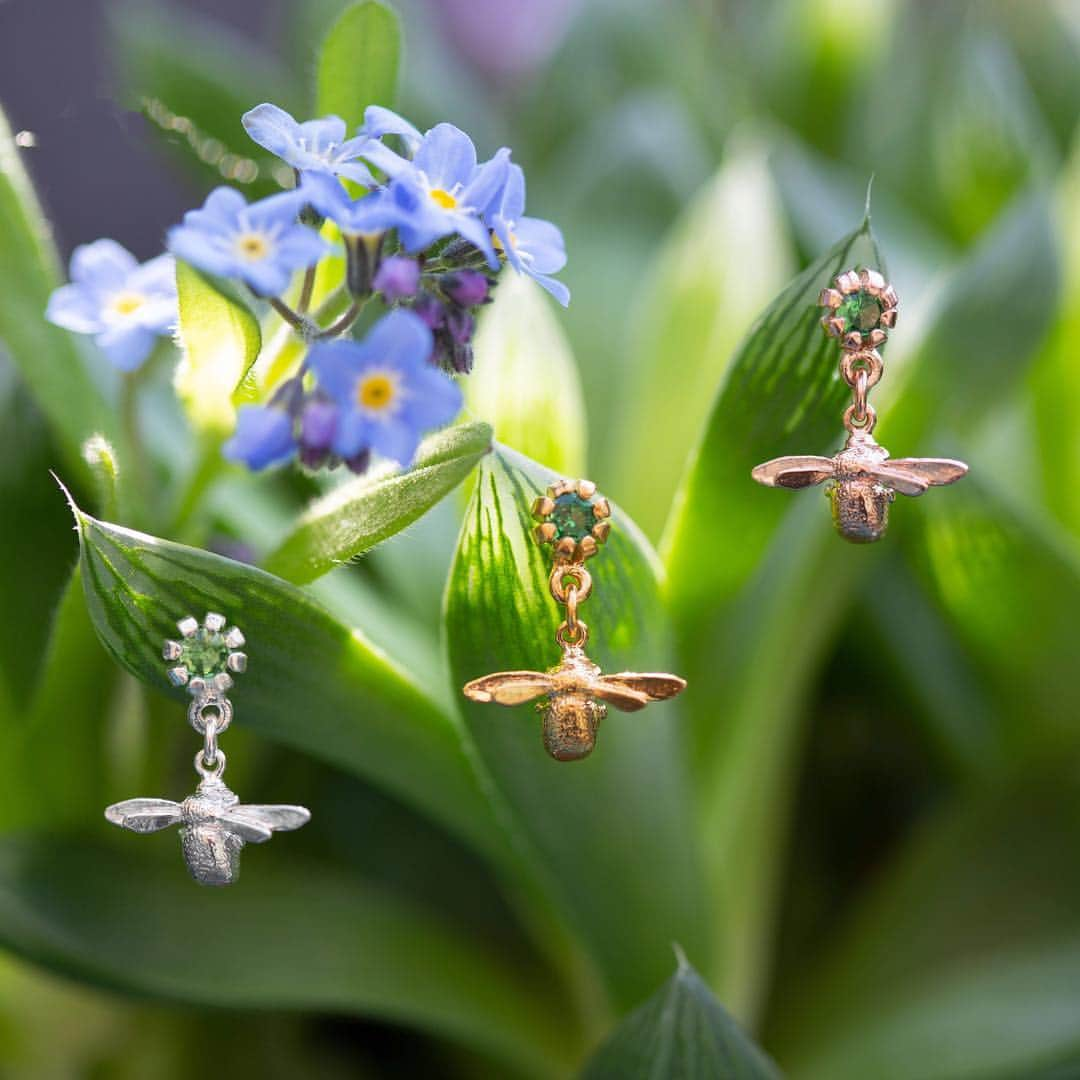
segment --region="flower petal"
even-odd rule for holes
[[[78,247],[74,250],[70,263],[70,275],[73,282],[86,285],[97,292],[113,291],[122,287],[127,277],[137,266],[137,260],[130,252],[114,240],[105,238]]]
[[[419,433],[402,419],[388,418],[381,421],[371,423],[369,427],[370,448],[387,459],[395,461],[404,468],[411,465],[420,441]]]
[[[433,334],[422,319],[412,311],[397,307],[374,324],[363,341],[366,366],[371,364],[392,365],[406,370],[422,368],[433,349]]]
[[[531,268],[541,273],[556,273],[566,265],[565,245],[561,231],[552,223],[542,219],[525,217],[517,221],[513,229],[519,251],[527,253],[531,256]]]
[[[510,150],[502,147],[492,159],[477,168],[462,193],[461,202],[481,214],[504,189],[508,178],[510,166]]]
[[[450,376],[430,365],[426,365],[410,377],[408,389],[409,395],[402,417],[418,432],[422,433],[444,426],[452,421],[462,409],[463,399],[460,387]]]
[[[95,341],[115,367],[122,371],[131,372],[140,367],[153,349],[156,339],[155,333],[136,324],[130,324],[121,326],[114,326],[97,335]]]
[[[382,106],[372,105],[365,110],[363,124],[359,130],[359,134],[370,139],[378,139],[386,135],[396,135],[402,137],[410,153],[414,153],[424,138],[419,130],[398,114]]]
[[[365,350],[357,343],[350,341],[337,341],[315,344],[308,353],[307,364],[314,373],[319,387],[350,411],[355,404],[355,388],[357,379],[366,357]]]
[[[249,136],[257,143],[275,155],[283,158],[297,147],[301,127],[293,117],[284,110],[270,103],[263,103],[250,110],[242,116],[242,123]]]
[[[293,456],[296,450],[292,418],[288,413],[276,408],[249,405],[241,407],[238,412],[236,432],[223,448],[223,455],[230,460],[242,462],[255,471],[283,461]]]
[[[101,332],[104,328],[104,323],[101,317],[101,308],[97,297],[81,285],[68,284],[59,287],[53,291],[49,298],[46,311],[46,318],[54,324],[76,333],[89,334]]]
[[[371,445],[369,440],[372,424],[370,420],[356,408],[351,408],[341,414],[333,442],[333,451],[344,459],[352,458]]]
[[[476,164],[476,153],[474,145],[468,135],[460,129],[448,123],[439,123],[427,133],[416,153],[413,163],[416,169],[424,173],[431,187],[452,190],[457,184],[466,185],[472,179]]]
[[[556,279],[540,273],[530,273],[528,274],[564,307],[569,306],[570,294],[568,287]]]

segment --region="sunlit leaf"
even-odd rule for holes
[[[493,304],[483,310],[474,340],[475,369],[464,385],[466,403],[472,414],[492,424],[498,441],[570,477],[584,475],[587,444],[587,424],[579,377],[572,351],[558,319],[559,310],[529,278],[508,272],[501,277]]]
[[[428,438],[421,447],[414,465],[405,472],[388,470],[367,475],[345,483],[311,505],[285,539],[265,561],[266,569],[293,582],[308,582],[406,528],[461,483],[491,446],[491,427],[481,422],[447,429]]]
[[[462,701],[468,729],[493,791],[497,792],[516,842],[539,870],[540,884],[569,928],[583,940],[616,1002],[625,1008],[655,988],[670,968],[670,941],[679,939],[692,957],[706,954],[705,902],[692,829],[677,703],[656,704],[640,714],[626,715],[613,710],[602,724],[595,751],[582,762],[552,761],[543,750],[538,714],[528,705],[514,710]],[[553,473],[501,446],[482,463],[447,590],[445,636],[456,684],[499,670],[545,670],[559,659],[553,635],[562,616],[548,592],[549,557],[530,537],[530,503],[556,478]],[[595,589],[580,614],[590,627],[589,652],[606,670],[662,671],[669,656],[668,629],[659,601],[656,557],[631,521],[615,508],[611,540],[590,564]]]
[[[89,841],[18,841],[7,837],[0,846],[0,940],[6,948],[71,977],[144,995],[220,1008],[266,1008],[360,1015],[416,1026],[485,1050],[509,1065],[537,1072],[565,1071],[579,1037],[526,965],[494,954],[465,931],[404,898],[337,871],[282,859],[269,847],[246,852],[239,882],[228,890],[201,889],[188,879],[175,835],[126,839],[124,847]]]
[[[193,425],[200,430],[221,434],[231,432],[235,419],[233,396],[259,353],[261,336],[258,322],[248,308],[220,291],[196,270],[185,263],[178,261],[176,271],[179,305],[178,339],[183,352],[175,374],[175,387]]]
[[[487,851],[498,850],[502,842],[464,751],[459,730],[415,674],[400,669],[356,631],[340,623],[296,587],[248,565],[99,521],[76,510],[85,597],[96,630],[109,655],[149,686],[169,691],[160,643],[175,632],[175,620],[190,612],[221,611],[245,631],[251,671],[233,689],[238,725],[364,776]],[[179,704],[185,695],[172,689]]]
[[[659,535],[688,457],[709,414],[711,402],[736,345],[758,312],[779,291],[791,272],[790,249],[762,144],[746,141],[733,150],[722,168],[686,208],[642,285],[635,316],[633,357],[629,360],[629,385],[613,389],[625,396],[628,412],[620,427],[619,474],[636,518],[650,535]]]
[[[376,0],[363,0],[345,9],[330,29],[323,44],[317,68],[317,110],[319,115],[336,114],[344,119],[350,134],[362,122],[364,111],[368,105],[394,106],[399,59],[401,49],[399,20],[392,9]]]
[[[738,1026],[680,953],[677,972],[660,990],[623,1020],[587,1064],[581,1080],[704,1080],[710,1078],[729,1080],[778,1080],[780,1075],[773,1063]]]

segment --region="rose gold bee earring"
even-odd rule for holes
[[[876,412],[867,400],[869,391],[880,381],[884,365],[878,349],[896,323],[898,296],[879,272],[863,268],[842,273],[835,279],[835,287],[822,290],[820,304],[827,309],[822,323],[827,333],[839,340],[842,351],[840,372],[854,396],[842,419],[849,434],[843,449],[833,458],[808,455],[783,456],[753,468],[752,478],[765,486],[797,489],[830,481],[826,489],[838,532],[849,541],[863,543],[879,540],[887,528],[889,506],[897,492],[910,496],[922,495],[930,486],[950,484],[964,476],[969,469],[965,463],[951,459],[929,458],[890,459],[888,452],[875,441]]]
[[[511,706],[542,698],[536,706],[541,715],[544,745],[551,757],[563,762],[586,758],[595,746],[598,725],[606,714],[606,702],[625,712],[640,710],[651,702],[671,698],[686,688],[685,680],[670,674],[625,672],[606,676],[584,653],[589,634],[587,625],[578,618],[578,607],[590,597],[594,582],[584,562],[596,554],[610,533],[610,507],[591,481],[563,481],[548,488],[547,495],[536,500],[531,511],[538,523],[532,532],[538,543],[553,548],[553,564],[548,581],[552,598],[566,609],[566,618],[556,630],[555,640],[563,652],[561,663],[545,672],[523,670],[491,674],[468,682],[462,690],[473,701]]]

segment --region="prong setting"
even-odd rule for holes
[[[541,544],[552,544],[558,561],[581,563],[595,554],[610,532],[611,507],[607,499],[598,495],[595,483],[587,479],[557,481],[548,487],[546,495],[536,499],[531,507],[532,516],[539,522],[532,531],[535,540]]]
[[[178,621],[177,625],[180,632],[183,637],[188,638],[194,636],[200,626],[197,621],[193,616],[188,616]]]
[[[822,325],[830,336],[837,338],[846,352],[854,352],[883,345],[888,333],[896,324],[898,296],[879,271],[864,267],[842,272],[834,279],[833,287],[823,288],[818,301],[825,310]]]
[[[234,685],[232,674],[246,671],[247,655],[239,650],[245,643],[245,637],[237,626],[227,627],[226,616],[215,612],[207,612],[201,625],[193,616],[186,616],[177,623],[182,636],[179,640],[166,640],[162,652],[164,659],[173,665],[167,669],[168,680],[175,686],[186,686],[190,694],[197,700],[217,694],[222,694]]]

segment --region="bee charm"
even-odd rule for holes
[[[651,702],[672,698],[684,689],[687,683],[675,675],[627,672],[607,676],[584,652],[589,629],[577,616],[578,605],[590,596],[593,581],[583,562],[596,554],[610,533],[610,507],[606,499],[597,497],[594,483],[563,481],[550,487],[546,496],[535,501],[532,514],[539,522],[532,535],[541,544],[553,546],[554,564],[548,581],[552,597],[566,608],[567,617],[557,630],[556,641],[563,650],[562,662],[545,672],[526,670],[495,673],[472,680],[462,688],[471,701],[512,706],[543,698],[535,705],[542,718],[542,732],[545,749],[556,761],[575,761],[587,757],[595,747],[598,726],[605,716],[607,703],[625,712],[638,711]]]
[[[804,456],[782,457],[756,467],[752,472],[753,479],[766,486],[796,489],[831,481],[826,489],[837,529],[844,538],[857,543],[877,541],[887,529],[889,506],[897,492],[909,496],[920,496],[931,486],[951,484],[965,475],[968,465],[952,459],[889,459],[888,452],[875,441],[869,432],[856,430],[850,434],[843,450],[834,457]]]
[[[201,884],[215,886],[227,885],[236,881],[239,871],[239,855],[245,843],[261,843],[270,839],[273,832],[297,829],[310,820],[310,812],[303,807],[287,805],[241,805],[238,798],[217,775],[209,774],[198,785],[197,792],[180,803],[158,798],[134,798],[110,806],[104,814],[111,823],[137,833],[151,833],[179,823],[182,851],[191,876]]]
[[[225,617],[209,612],[201,627],[192,616],[178,622],[181,639],[164,643],[163,657],[174,665],[167,672],[173,686],[186,686],[193,699],[187,712],[190,725],[204,738],[203,748],[195,756],[194,765],[200,779],[196,792],[181,803],[159,798],[133,798],[111,805],[104,811],[108,822],[137,833],[151,833],[179,824],[182,853],[192,877],[201,885],[222,886],[234,883],[238,878],[240,853],[246,843],[265,843],[275,831],[290,831],[307,824],[311,815],[305,807],[290,805],[243,805],[222,780],[227,758],[218,746],[218,736],[230,725],[234,711],[226,694],[233,684],[231,674],[246,671],[247,655],[237,651],[244,643],[244,636],[235,626],[225,630]]]
[[[895,292],[877,272],[864,269],[839,274],[832,289],[823,290],[820,303],[828,310],[822,321],[827,333],[840,339],[842,351],[841,374],[853,391],[853,401],[843,416],[849,435],[843,449],[833,458],[810,455],[784,456],[754,467],[752,478],[765,486],[798,489],[829,481],[826,491],[831,503],[834,522],[841,537],[858,544],[879,540],[887,530],[889,506],[897,493],[918,497],[932,486],[949,485],[967,474],[967,464],[953,459],[931,458],[890,459],[888,452],[872,438],[877,414],[867,401],[868,391],[882,378],[883,362],[877,348],[895,324],[898,299]]]
[[[492,674],[469,682],[464,688],[465,695],[474,701],[512,706],[543,697],[537,708],[542,715],[544,746],[552,757],[560,761],[579,760],[591,753],[595,745],[598,724],[606,716],[606,702],[625,712],[638,711],[651,702],[674,697],[686,687],[685,680],[673,675],[626,672],[605,676],[580,648],[571,646],[565,649],[562,662],[546,672],[517,671]]]

